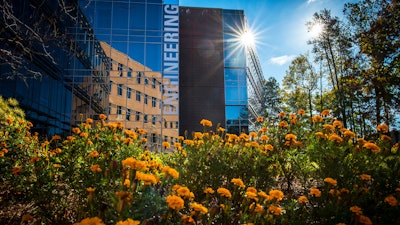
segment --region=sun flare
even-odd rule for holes
[[[311,29],[309,31],[310,36],[312,37],[316,37],[320,35],[322,33],[323,29],[323,25],[318,23],[314,25],[313,25]]]
[[[255,39],[253,33],[249,31],[247,31],[242,34],[241,33],[240,39],[242,44],[246,46],[251,46],[255,44]]]

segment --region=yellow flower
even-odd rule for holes
[[[272,214],[277,215],[281,215],[283,211],[282,208],[279,207],[274,205],[271,205],[268,209]]]
[[[335,179],[328,177],[324,179],[324,182],[328,183],[334,186],[337,186],[337,181]]]
[[[168,197],[167,195],[166,201],[168,205],[171,209],[178,210],[178,211],[184,208],[184,201],[181,197],[173,195],[169,195]]]
[[[195,202],[191,204],[190,207],[191,208],[195,211],[200,213],[201,214],[206,214],[208,211],[208,209],[201,204]]]
[[[195,132],[194,135],[194,139],[202,139],[204,135],[203,133],[199,132]]]
[[[361,215],[359,219],[359,222],[365,225],[372,225],[372,222],[369,217],[362,215]]]
[[[74,223],[74,225],[105,225],[100,218],[96,217],[92,217],[94,218],[86,218],[82,220],[82,221],[78,223]]]
[[[185,144],[189,146],[194,146],[194,141],[193,140],[189,140],[187,139],[183,141],[184,143]]]
[[[387,196],[384,200],[384,202],[388,203],[389,205],[395,207],[393,206],[397,206],[398,202],[398,201],[394,196],[390,195],[391,196]]]
[[[245,186],[243,182],[240,178],[234,178],[230,181],[233,183],[235,183],[233,184],[242,188],[246,187]]]
[[[217,131],[222,133],[225,132],[225,128],[219,127],[218,127]]]
[[[115,224],[117,225],[140,225],[140,221],[133,220],[129,218],[128,219],[124,221],[120,221]]]
[[[305,196],[301,196],[298,198],[298,202],[302,204],[307,203],[308,202],[308,198]]]
[[[202,119],[200,122],[201,125],[205,127],[212,127],[212,122],[210,120]]]
[[[316,197],[320,197],[321,195],[321,191],[317,188],[311,188],[310,191],[310,195]]]
[[[371,175],[365,174],[361,174],[360,176],[361,180],[371,180]]]
[[[145,186],[146,185],[157,184],[158,180],[158,178],[157,176],[153,174],[149,174],[143,173],[139,171],[136,171],[135,179],[140,180],[138,181],[143,181]]]
[[[211,188],[209,187],[207,188],[203,191],[203,192],[207,194],[214,194],[215,191]]]
[[[351,208],[350,206],[350,211],[356,214],[357,215],[362,215],[362,213],[363,213],[361,208],[357,206],[352,206]]]
[[[222,196],[224,196],[228,198],[231,198],[232,197],[231,193],[228,189],[224,188],[218,188],[217,190],[217,194],[218,193]]]
[[[367,149],[371,150],[372,153],[379,153],[381,150],[376,144],[369,142],[366,143],[362,146]]]

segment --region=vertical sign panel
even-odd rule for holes
[[[164,100],[163,113],[165,115],[173,115],[178,116],[179,110],[179,6],[177,1],[166,0],[165,2],[175,3],[173,4],[164,4],[163,9],[163,77],[164,95],[163,102]]]

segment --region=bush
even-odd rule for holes
[[[399,224],[400,164],[399,143],[391,143],[387,125],[378,125],[376,140],[363,140],[329,116],[329,110],[309,119],[301,110],[296,114],[279,113],[279,123],[267,128],[260,117],[258,121],[261,130],[239,135],[227,134],[222,127],[210,131],[211,121],[201,120],[204,131],[193,133],[192,137],[182,137],[172,147],[167,143],[163,143],[163,147],[173,150],[170,154],[154,153],[145,150],[145,130],[128,131],[119,123],[107,123],[105,115],[100,115],[99,121],[88,119],[78,127],[73,128],[70,136],[62,137],[56,135],[47,139],[30,133],[31,123],[26,121],[15,100],[0,99],[3,111],[0,115],[0,148],[0,224],[32,223],[57,224],[274,224]]]

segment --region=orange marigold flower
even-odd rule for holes
[[[382,150],[375,144],[370,142],[368,142],[364,144],[363,147],[370,150],[372,153],[378,153]]]
[[[361,180],[367,180],[365,181],[371,180],[371,175],[365,174],[361,174],[360,176]]]
[[[165,174],[170,176],[175,179],[177,179],[179,176],[179,172],[176,170],[168,166],[164,166],[162,170]]]
[[[264,133],[265,133],[269,130],[268,129],[267,127],[262,127],[259,131],[259,132]]]
[[[333,133],[329,135],[328,139],[332,141],[334,141],[338,143],[344,142],[343,141],[343,140],[340,136],[335,133]]]
[[[336,120],[333,122],[333,126],[336,128],[342,128],[342,126],[343,126],[341,121]]]
[[[320,138],[325,138],[325,134],[324,134],[321,132],[317,132],[314,134]]]
[[[90,151],[90,156],[94,157],[98,157],[99,155],[99,153],[95,150],[91,152]]]
[[[234,185],[244,188],[245,186],[243,182],[240,178],[233,178],[231,181]]]
[[[108,119],[107,118],[107,116],[103,114],[99,114],[99,119],[104,120]]]
[[[298,201],[299,203],[304,204],[308,202],[308,198],[305,196],[300,196],[298,199]]]
[[[93,119],[89,118],[87,118],[86,121],[86,123],[90,124],[93,123]]]
[[[324,182],[328,183],[334,186],[337,186],[337,180],[336,180],[332,178],[328,177],[324,179]]]
[[[57,169],[63,167],[59,164],[53,164],[53,167]]]
[[[92,172],[102,172],[102,170],[98,164],[94,164],[93,166],[92,164],[90,168]]]
[[[72,127],[72,132],[76,134],[79,134],[81,132],[80,128],[76,127],[74,127],[73,129]]]
[[[269,199],[269,197],[264,191],[260,191],[258,194],[258,196],[265,199]]]
[[[191,194],[190,190],[188,189],[190,188],[185,187],[181,187],[183,186],[179,187],[176,191],[178,195],[182,197],[189,198]]]
[[[279,122],[279,127],[284,128],[285,128],[289,125],[288,124],[286,121],[283,121]]]
[[[281,112],[277,115],[282,118],[286,116],[286,113],[285,112]]]
[[[347,131],[344,131],[343,135],[344,133],[344,136],[351,138],[354,138],[355,137],[355,133],[349,130],[345,130]]]
[[[303,116],[305,115],[305,110],[301,109],[297,112],[298,115]]]
[[[268,141],[269,139],[270,138],[266,135],[261,135],[261,140],[264,141]]]
[[[231,198],[232,197],[231,193],[228,189],[224,188],[218,188],[217,190],[217,194],[218,193],[222,196],[224,196],[228,198]]]
[[[191,208],[195,211],[200,213],[201,214],[206,214],[208,211],[208,209],[201,204],[195,202],[191,204],[190,207]]]
[[[211,188],[209,187],[207,188],[203,191],[205,194],[214,194],[215,191]]]
[[[321,195],[321,191],[317,188],[311,188],[310,191],[310,195],[316,197],[320,197]]]
[[[264,118],[262,116],[258,116],[257,118],[257,122],[263,122]]]
[[[293,134],[286,134],[285,137],[286,140],[290,141],[294,141],[298,138]]]
[[[96,217],[91,217],[93,218],[86,218],[81,221],[82,222],[74,223],[74,225],[105,225],[100,218]]]
[[[14,167],[12,170],[12,174],[15,175],[19,175],[19,174],[22,170],[22,168],[20,167]]]
[[[201,125],[205,127],[212,127],[212,122],[210,120],[202,119],[200,122]]]
[[[270,190],[269,195],[271,200],[274,199],[276,199],[276,201],[281,201],[283,199],[284,195],[284,193],[282,191],[278,190]]]
[[[167,195],[166,201],[168,205],[171,209],[178,210],[178,211],[184,208],[184,201],[181,197],[173,195],[169,195],[168,197]]]
[[[254,139],[255,138],[258,136],[256,132],[251,132],[250,131],[249,136]]]
[[[199,132],[195,132],[194,135],[194,139],[202,139],[204,135],[203,133]]]
[[[163,142],[162,145],[164,148],[170,148],[171,146],[169,142]]]
[[[10,118],[7,118],[6,120],[6,124],[7,123],[11,125],[13,122],[14,121]]]
[[[225,132],[225,128],[221,127],[218,127],[217,131],[219,132],[223,132],[221,133]]]
[[[325,117],[330,116],[330,111],[328,110],[324,110],[321,112],[321,116]]]
[[[252,199],[256,201],[258,201],[257,195],[258,194],[250,191],[246,191],[245,193],[248,199]]]
[[[321,116],[317,115],[312,117],[312,121],[315,123],[322,122],[323,120],[323,118]]]
[[[136,171],[135,179],[140,180],[138,181],[143,181],[145,186],[146,185],[157,184],[158,180],[159,180],[157,176],[153,174],[149,174],[143,173],[139,171]]]
[[[362,215],[361,215],[359,219],[359,222],[365,225],[372,225],[372,222],[369,217]]]
[[[395,207],[393,206],[397,206],[398,202],[398,201],[394,196],[390,195],[391,196],[387,196],[384,200],[384,202],[388,203],[389,205]]]
[[[323,126],[326,130],[333,131],[334,130],[334,126],[330,124],[324,124]]]
[[[356,214],[357,215],[362,215],[362,213],[363,213],[361,208],[357,206],[352,206],[351,208],[350,206],[350,211]]]
[[[127,220],[123,221],[119,221],[115,224],[118,225],[140,225],[141,222],[136,220],[133,220],[129,218]]]
[[[388,125],[384,124],[381,124],[377,126],[377,131],[380,132],[386,133],[390,130],[389,129]]]
[[[193,140],[189,140],[187,139],[183,141],[184,143],[185,144],[189,146],[194,146],[194,141]]]
[[[88,137],[88,134],[84,132],[82,132],[78,135],[81,137],[86,138]]]
[[[391,137],[386,135],[381,135],[380,139],[383,141],[388,142],[392,141],[391,140]]]
[[[277,215],[281,215],[283,212],[282,208],[279,207],[274,205],[271,205],[268,209],[272,214]]]
[[[273,151],[274,149],[274,147],[270,144],[268,144],[264,146],[264,149],[269,151]]]

